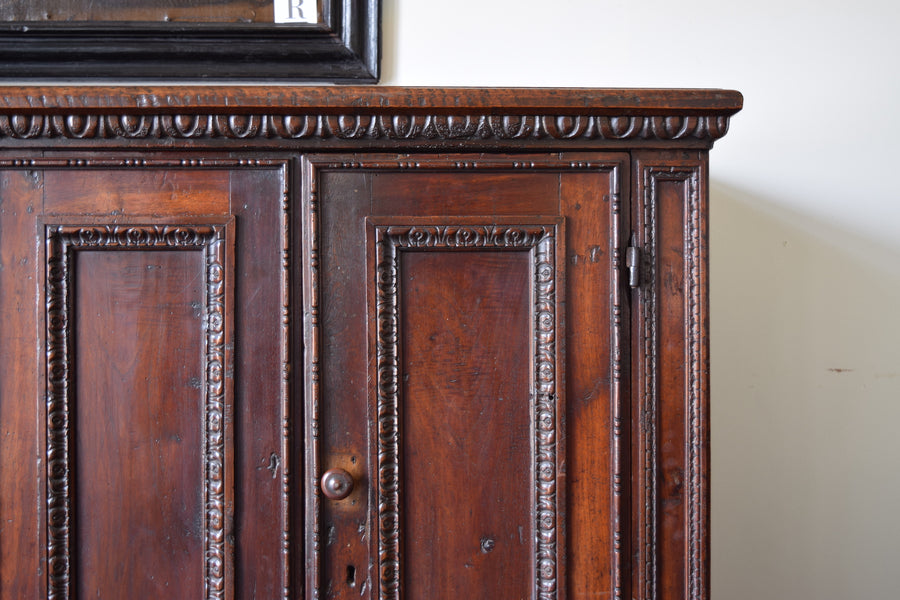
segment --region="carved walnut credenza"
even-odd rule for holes
[[[706,599],[709,591],[709,443],[707,261],[707,154],[743,101],[737,92],[713,90],[515,90],[322,87],[6,87],[0,93],[0,599],[176,598],[283,599]]]

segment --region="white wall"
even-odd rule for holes
[[[745,94],[745,107],[711,154],[712,436],[712,592],[716,600],[900,598],[900,200],[892,172],[900,166],[900,4],[882,0],[757,0],[753,2],[635,0],[384,0],[384,84],[397,85],[716,87],[737,89]]]

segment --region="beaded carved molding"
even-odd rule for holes
[[[227,277],[226,252],[227,225],[96,225],[84,226],[46,225],[45,231],[48,288],[46,300],[47,422],[47,557],[48,597],[53,600],[66,600],[73,597],[75,587],[72,581],[72,545],[77,525],[73,518],[75,464],[72,449],[75,424],[72,420],[74,386],[72,381],[74,365],[70,364],[73,342],[73,270],[76,266],[73,253],[86,250],[114,251],[140,249],[172,249],[204,252],[205,300],[203,315],[205,338],[205,365],[203,433],[205,474],[203,501],[205,596],[208,600],[224,597],[226,562],[226,498],[224,477],[226,469],[226,387],[225,378],[227,325],[225,308]]]
[[[378,562],[379,596],[380,600],[399,600],[402,596],[402,557],[401,422],[399,323],[400,313],[398,283],[401,257],[404,252],[495,249],[529,251],[532,257],[532,313],[533,387],[532,428],[534,591],[534,597],[541,600],[553,600],[558,597],[560,572],[562,516],[557,481],[560,459],[557,450],[560,428],[558,415],[563,413],[557,363],[559,280],[556,255],[561,252],[561,229],[559,220],[538,224],[418,224],[412,219],[396,223],[369,218],[369,244],[375,247],[375,290],[377,398],[376,407],[377,491]]]

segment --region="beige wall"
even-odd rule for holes
[[[384,0],[384,84],[402,85],[719,87],[739,89],[745,96],[745,108],[712,153],[711,230],[713,485],[712,597],[722,600],[900,598],[900,327],[900,195],[892,178],[900,166],[900,5],[889,1],[861,0],[856,2],[768,0],[737,4],[712,0],[547,0]]]

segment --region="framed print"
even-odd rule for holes
[[[8,79],[37,78],[90,79],[225,79],[356,82],[377,82],[379,75],[380,45],[380,0],[2,0],[0,8],[0,77]]]

